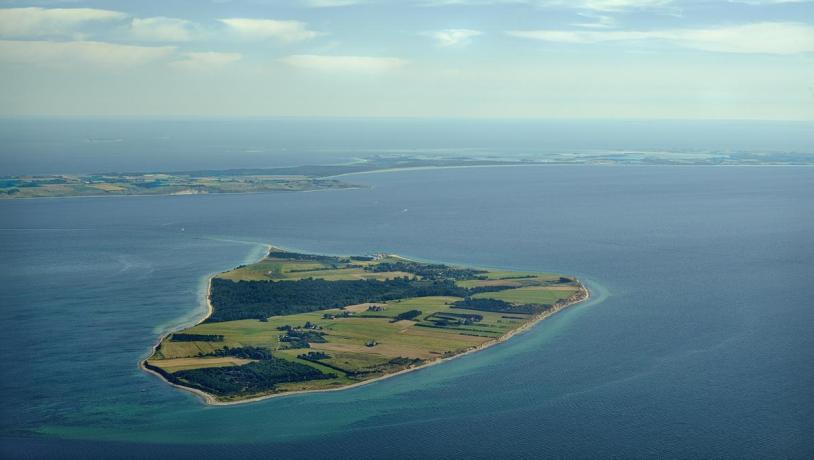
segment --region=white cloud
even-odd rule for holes
[[[592,13],[579,13],[579,15],[594,22],[590,22],[576,23],[571,25],[578,27],[598,29],[603,29],[616,27],[617,23],[615,19],[611,16]]]
[[[20,41],[0,40],[0,61],[25,64],[47,66],[95,65],[114,68],[132,67],[167,58],[173,54],[176,48],[169,46],[152,47],[125,45],[101,42],[85,41],[56,42],[50,41]]]
[[[243,57],[240,53],[212,52],[189,52],[183,54],[184,58],[180,60],[172,62],[169,65],[174,68],[182,70],[193,71],[199,71],[223,67],[239,60]]]
[[[285,42],[294,42],[308,40],[317,37],[319,33],[308,29],[307,24],[299,21],[289,20],[259,19],[243,18],[228,18],[219,20],[243,38],[260,40],[265,39],[276,39]]]
[[[662,40],[683,47],[707,51],[733,53],[755,53],[784,55],[814,52],[814,27],[805,24],[781,22],[765,22],[741,25],[699,29],[676,29],[645,31],[573,31],[551,30],[513,31],[506,32],[511,36],[550,42],[585,44],[609,42]]]
[[[282,61],[296,68],[326,72],[339,73],[351,72],[352,73],[382,73],[398,69],[405,65],[407,61],[398,58],[386,57],[344,56],[310,55],[293,55],[282,59]]]
[[[131,23],[129,31],[131,37],[137,40],[144,41],[184,42],[192,40],[195,36],[197,27],[194,23],[181,19],[162,17],[153,17],[149,18],[134,18]]]
[[[642,32],[620,31],[605,32],[585,31],[543,30],[527,30],[525,31],[508,31],[507,34],[513,37],[531,39],[550,42],[567,43],[578,43],[582,44],[614,41],[637,40],[652,38],[656,38],[657,32]]]
[[[598,11],[606,11],[608,12],[635,9],[648,9],[662,7],[673,2],[670,0],[581,0],[577,1],[553,1],[548,3],[558,5],[572,5],[581,8]]]
[[[34,7],[26,8],[8,8],[0,9],[0,36],[35,36],[67,34],[73,32],[86,23],[122,20],[128,16],[120,12],[100,9],[86,8],[56,8],[50,9]]]
[[[433,38],[440,46],[449,47],[458,47],[468,45],[473,37],[483,34],[480,31],[467,29],[445,29],[443,30],[427,32],[423,33],[423,35]]]

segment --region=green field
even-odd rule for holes
[[[164,338],[145,365],[175,384],[203,390],[215,401],[230,402],[291,391],[320,390],[339,388],[455,355],[489,343],[535,319],[536,315],[513,311],[510,304],[546,306],[543,314],[583,298],[584,292],[577,280],[548,274],[485,270],[415,262],[394,256],[358,257],[338,257],[301,254],[274,249],[262,260],[215,276],[209,289],[214,315],[199,324]],[[467,298],[484,299],[473,308],[455,304]]]
[[[531,286],[527,287],[521,287],[499,292],[475,294],[472,298],[489,298],[501,300],[515,304],[552,304],[562,299],[566,299],[574,294],[577,288],[569,286],[565,289],[552,287]]]

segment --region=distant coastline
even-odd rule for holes
[[[796,154],[710,153],[692,155],[668,152],[632,152],[628,154],[616,152],[585,154],[567,153],[528,158],[489,156],[439,156],[381,155],[345,164],[310,165],[264,168],[162,172],[104,173],[79,175],[65,174],[13,176],[0,177],[0,200],[42,198],[135,196],[178,196],[210,194],[260,193],[276,191],[312,191],[362,188],[362,186],[345,182],[340,179],[352,175],[401,171],[459,168],[587,165],[682,166],[814,166],[814,155]]]

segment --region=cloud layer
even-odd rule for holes
[[[764,22],[751,24],[710,28],[653,30],[647,31],[628,31],[542,30],[508,31],[509,36],[551,42],[574,44],[591,44],[613,42],[650,42],[665,41],[682,47],[706,51],[729,53],[753,53],[785,55],[814,52],[814,27],[799,23],[777,22]]]
[[[480,36],[482,32],[470,29],[443,29],[443,30],[424,32],[423,35],[433,38],[440,46],[447,47],[456,47],[468,45],[473,37]]]
[[[90,41],[68,41],[70,42],[0,40],[0,61],[22,64],[30,64],[40,66],[55,66],[98,65],[117,69],[137,66],[168,58],[174,53],[176,47],[168,46],[156,46],[152,47],[116,44]]]
[[[313,39],[320,34],[309,29],[306,23],[300,21],[290,20],[263,19],[241,18],[227,18],[219,20],[235,33],[244,38],[255,40],[273,39],[285,42],[295,42]]]
[[[13,0],[14,7],[0,9],[0,115],[66,113],[183,113],[252,115],[401,116],[622,116],[788,118],[814,120],[814,93],[810,86],[814,72],[814,2],[783,0],[300,0],[116,2],[121,11],[81,6],[103,4],[84,0]],[[41,5],[56,4],[76,7],[45,8]]]
[[[193,40],[196,36],[198,26],[190,21],[181,19],[162,17],[153,17],[149,18],[134,18],[131,23],[130,28],[130,36],[137,40],[144,41],[185,42]]]
[[[73,32],[79,27],[88,23],[122,20],[126,18],[127,14],[115,11],[89,8],[58,8],[48,9],[36,7],[10,8],[0,9],[0,36],[41,36],[65,34]]]

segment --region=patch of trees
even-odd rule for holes
[[[475,278],[486,271],[472,269],[451,267],[441,264],[423,264],[412,262],[399,261],[397,262],[385,262],[365,267],[365,271],[378,272],[403,272],[412,273],[426,279],[438,280],[447,279],[463,280]]]
[[[290,329],[280,340],[283,342],[288,342],[300,340],[315,343],[326,343],[327,341],[324,337],[324,333],[307,330],[306,331]]]
[[[280,340],[286,343],[284,349],[305,349],[310,348],[310,344],[305,340],[299,338],[293,337],[284,337]]]
[[[310,361],[318,361],[322,359],[328,359],[332,357],[327,354],[319,351],[310,351],[307,353],[301,354],[297,356],[298,358]]]
[[[303,330],[299,328],[292,328],[289,326],[284,326],[278,329],[287,331],[285,335],[280,336],[280,341],[285,344],[286,348],[289,349],[310,348],[310,343],[324,343],[328,341],[324,338],[324,333],[311,330]]]
[[[410,310],[399,314],[395,316],[391,322],[396,322],[402,320],[411,320],[421,315],[423,313],[419,310]]]
[[[277,315],[287,315],[341,307],[363,303],[379,303],[403,298],[433,296],[448,296],[465,297],[475,292],[480,292],[456,286],[453,280],[414,280],[403,278],[384,280],[340,280],[330,281],[309,278],[300,280],[266,281],[235,281],[219,278],[213,278],[210,298],[214,311],[205,322],[216,322],[245,319],[259,319]]]
[[[552,307],[549,305],[527,304],[519,305],[513,305],[505,301],[497,299],[479,298],[468,298],[455,302],[451,306],[451,308],[465,309],[490,312],[507,313],[538,314]]]
[[[323,319],[349,318],[355,316],[354,312],[344,311],[344,310],[337,313],[335,314],[331,313],[327,313],[323,314]]]
[[[443,327],[467,325],[482,321],[483,316],[478,314],[466,314],[447,312],[436,312],[424,318],[427,321],[433,322],[436,326]]]
[[[272,354],[270,350],[266,348],[250,346],[242,347],[235,347],[233,348],[226,346],[202,356],[209,356],[224,357],[229,356],[243,359],[262,360],[267,360],[272,359]]]
[[[468,314],[460,313],[446,312],[441,313],[436,313],[436,315],[441,316],[445,316],[469,320],[474,322],[478,322],[482,320],[483,316],[479,314]]]
[[[239,366],[214,367],[184,370],[170,374],[164,371],[158,371],[171,382],[199,389],[220,396],[245,395],[260,393],[274,390],[278,384],[282,383],[337,378],[335,373],[324,373],[314,368],[304,364],[276,358],[272,358]],[[155,371],[155,366],[146,366]]]
[[[221,342],[225,339],[223,335],[195,334],[186,334],[176,333],[171,335],[170,341],[177,342],[191,342],[195,341],[208,342]]]
[[[490,286],[478,286],[467,289],[467,295],[472,295],[480,293],[489,292],[496,292],[505,290],[514,289],[514,286],[506,285],[494,285]]]
[[[413,366],[422,364],[424,361],[419,358],[415,358],[397,357],[392,359],[388,362],[390,365],[399,366]]]
[[[273,249],[269,251],[268,256],[273,258],[287,260],[306,261],[329,262],[338,263],[340,258],[336,257],[326,256],[321,255],[307,254],[283,251]]]
[[[387,362],[350,372],[349,375],[356,377],[364,376],[365,375],[381,373],[394,370],[399,368],[403,368],[421,365],[425,362],[422,359],[416,358],[396,357],[391,359]]]

